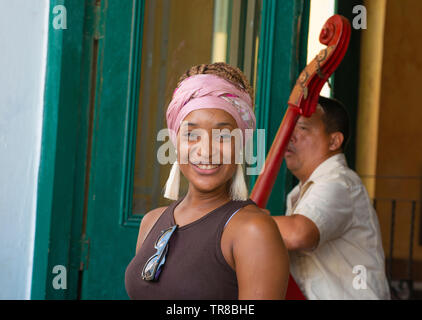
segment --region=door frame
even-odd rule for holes
[[[345,150],[348,166],[355,171],[356,165],[356,135],[359,98],[359,83],[360,73],[359,69],[360,63],[360,56],[362,31],[352,28],[351,36],[347,52],[342,62],[335,73],[333,84],[333,97],[343,102],[349,114],[350,122],[350,137],[348,145]],[[355,17],[353,10],[355,6],[364,4],[363,0],[337,1],[335,12],[344,16],[352,22]]]
[[[71,240],[80,238],[80,231],[81,221],[81,208],[84,195],[86,150],[88,142],[86,120],[90,97],[90,91],[93,47],[92,38],[98,31],[97,13],[94,1],[50,0],[49,13],[47,64],[44,97],[44,105],[40,162],[38,182],[32,280],[31,291],[31,299],[76,299],[79,274],[79,265],[71,264],[72,261],[78,261],[83,243]],[[53,10],[58,4],[66,7],[67,29],[53,29]],[[54,289],[52,283],[54,276],[53,269],[57,264],[66,267],[67,289]]]
[[[257,122],[257,128],[266,130],[266,154],[268,152],[287,109],[289,96],[299,74],[306,65],[309,22],[310,1],[303,0],[280,1],[276,0],[263,0],[261,32],[259,47],[256,92],[255,111]],[[284,215],[286,206],[285,199],[295,183],[295,179],[287,169],[285,162],[283,162],[270,196],[267,206],[272,215]],[[250,176],[250,191],[256,182],[257,176]],[[254,151],[256,155],[256,145]]]
[[[50,0],[46,80],[44,96],[44,108],[41,151],[37,194],[36,225],[31,294],[31,299],[77,299],[80,276],[80,262],[83,262],[86,241],[82,236],[83,215],[89,187],[90,126],[90,120],[95,108],[95,85],[101,81],[101,41],[104,29],[104,18],[107,0],[102,0],[104,5],[98,6],[98,0],[73,1],[69,0]],[[276,0],[264,0],[263,4],[257,72],[256,111],[258,128],[267,128],[267,151],[278,128],[287,105],[286,103],[296,79],[306,60],[307,25],[309,16],[309,5],[307,0],[290,0],[282,5]],[[67,290],[55,290],[51,284],[55,276],[52,272],[55,265],[64,265],[67,270]],[[57,30],[52,27],[54,18],[53,9],[56,5],[64,5],[67,10],[67,30]],[[291,177],[284,167],[278,177],[273,194],[286,194],[291,188]],[[284,212],[284,201],[280,202],[280,196],[270,198],[269,207],[279,213]],[[296,37],[298,29],[301,35]]]

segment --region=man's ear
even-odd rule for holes
[[[340,132],[335,132],[330,134],[330,139],[329,150],[332,151],[336,151],[341,148],[344,138],[343,134]]]

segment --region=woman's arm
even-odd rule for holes
[[[239,215],[234,229],[233,244],[232,248],[236,274],[237,274],[239,293],[239,299],[284,299],[288,283],[289,271],[289,266],[288,253],[276,224],[271,216],[264,214],[257,209],[251,210],[245,209],[246,211]]]

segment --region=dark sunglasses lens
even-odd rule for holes
[[[163,266],[165,261],[165,256],[163,256],[163,258],[160,263],[155,273],[154,280],[157,281],[159,277]]]
[[[149,259],[145,265],[142,271],[142,278],[145,280],[150,280],[154,279],[154,271],[156,267],[158,260],[159,256],[157,255],[155,255]]]
[[[158,239],[156,243],[156,248],[159,249],[160,249],[166,245],[169,240],[175,229],[175,227],[172,227],[172,228],[165,230],[161,236]]]

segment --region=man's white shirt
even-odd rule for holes
[[[380,230],[378,219],[367,192],[360,179],[355,172],[348,168],[344,154],[340,153],[331,157],[319,165],[305,183],[297,185],[289,194],[287,198],[287,215],[300,214],[312,220],[320,231],[319,245],[311,251],[289,251],[291,273],[304,294],[309,299],[390,299],[390,294],[385,272],[385,262]]]

